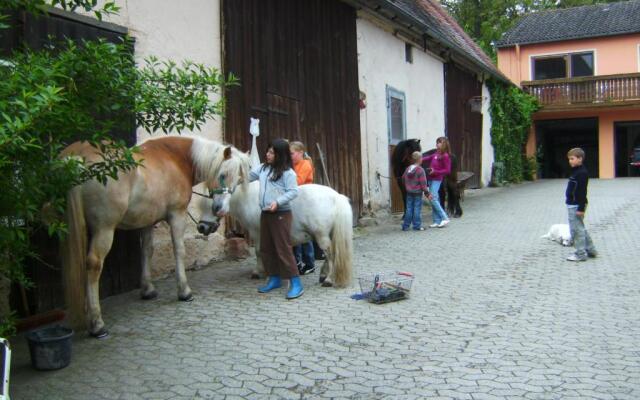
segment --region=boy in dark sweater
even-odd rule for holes
[[[581,148],[573,148],[567,153],[568,161],[572,169],[572,173],[568,181],[566,192],[566,201],[568,212],[569,225],[575,248],[575,252],[567,257],[567,260],[577,262],[582,261],[586,261],[587,257],[596,257],[597,253],[591,238],[584,225],[584,216],[587,203],[588,172],[583,164],[585,153]]]
[[[407,194],[405,208],[405,214],[402,226],[402,231],[407,231],[412,223],[414,230],[424,231],[421,219],[422,197],[423,193],[429,198],[430,194],[428,189],[425,170],[421,167],[422,155],[420,152],[417,151],[411,154],[413,163],[407,167],[402,176],[402,180],[404,184]]]

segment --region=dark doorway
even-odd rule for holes
[[[614,124],[615,146],[615,177],[636,177],[640,176],[640,166],[637,165],[640,163],[640,121],[632,122],[618,122]]]
[[[544,179],[555,178],[566,178],[570,176],[570,169],[566,155],[571,148],[578,147],[582,148],[586,154],[584,164],[588,170],[590,177],[597,178],[599,174],[598,118],[585,118],[582,119],[548,120],[535,122],[539,158],[539,177]]]

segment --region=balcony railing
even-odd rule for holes
[[[522,81],[523,90],[536,97],[543,108],[563,108],[593,106],[609,106],[625,105],[634,102],[640,102],[640,73],[631,74],[606,75],[590,77],[528,81]]]

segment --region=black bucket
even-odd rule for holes
[[[51,370],[60,369],[68,366],[71,360],[71,340],[74,330],[60,326],[55,326],[28,332],[26,336],[29,346],[32,364],[35,369],[42,370]]]

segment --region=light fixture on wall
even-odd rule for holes
[[[359,91],[359,106],[360,110],[362,110],[366,108],[366,93],[362,92],[364,91]]]

